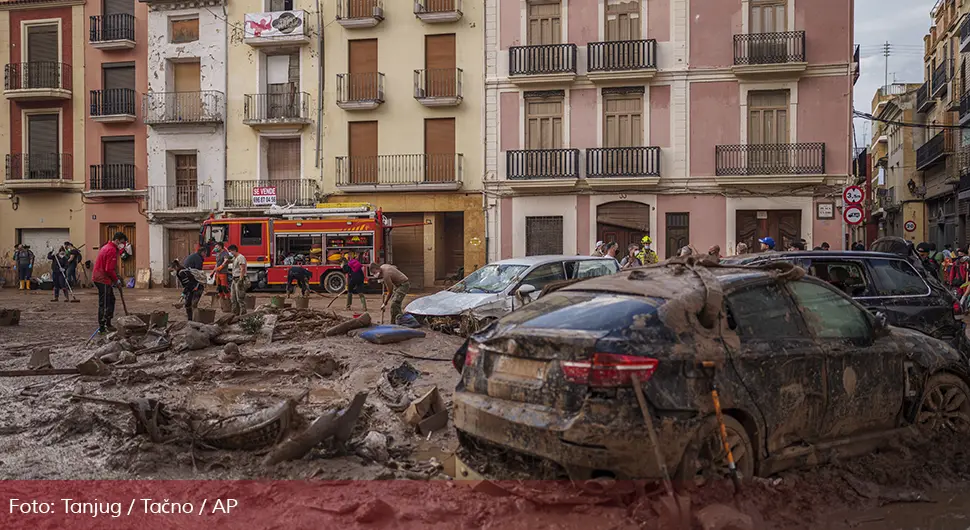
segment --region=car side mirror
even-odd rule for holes
[[[538,290],[532,285],[528,284],[524,284],[517,289],[516,293],[518,297],[523,298]]]
[[[875,336],[878,338],[884,337],[890,335],[891,331],[886,315],[882,312],[875,312],[874,317],[874,328]]]

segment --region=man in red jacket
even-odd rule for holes
[[[126,235],[121,232],[117,232],[111,241],[105,244],[99,251],[93,269],[92,279],[98,291],[98,298],[99,302],[98,313],[99,333],[105,333],[110,331],[111,323],[114,314],[115,304],[115,297],[113,291],[114,286],[122,288],[122,281],[118,274],[118,257],[120,249],[124,248],[128,240]]]

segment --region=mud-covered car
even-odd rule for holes
[[[638,376],[657,430],[663,461],[679,481],[701,481],[726,471],[726,457],[719,436],[711,390],[713,381],[718,385],[728,439],[742,476],[767,475],[788,468],[868,451],[911,423],[928,429],[944,426],[966,432],[970,426],[969,373],[959,354],[943,342],[913,330],[892,327],[839,290],[787,263],[755,267],[731,267],[706,264],[682,257],[657,265],[570,285],[504,317],[471,338],[455,356],[462,375],[453,398],[453,418],[462,444],[468,452],[495,454],[514,462],[529,459],[556,469],[556,476],[581,480],[599,477],[659,479],[663,477],[632,387],[632,374]]]

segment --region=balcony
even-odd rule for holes
[[[274,129],[292,128],[298,130],[311,122],[309,112],[309,94],[304,92],[295,93],[277,93],[245,94],[244,99],[244,114],[243,123],[257,129]]]
[[[574,187],[578,182],[580,175],[580,149],[555,149],[513,150],[507,152],[506,168],[507,180],[542,185],[551,181],[558,182],[567,187]]]
[[[345,28],[349,29],[370,28],[375,26],[384,20],[383,0],[337,0],[337,14],[336,19],[338,23]]]
[[[367,73],[350,73],[337,75],[337,107],[346,110],[372,110],[384,103],[384,74],[377,72],[369,72]]]
[[[428,107],[447,107],[460,105],[462,101],[462,69],[433,69],[431,70],[414,70],[414,98],[420,103]]]
[[[570,83],[575,79],[577,70],[577,48],[575,44],[555,44],[553,45],[516,46],[509,48],[509,73],[511,81],[520,85],[529,84],[554,83]]]
[[[916,169],[922,171],[929,169],[941,162],[943,162],[947,156],[953,153],[956,145],[956,135],[951,130],[945,130],[938,133],[917,149],[916,156]]]
[[[57,153],[49,153],[35,154],[17,153],[6,156],[6,179],[3,187],[9,190],[22,191],[69,190],[76,188],[72,181],[73,175],[73,158],[71,154]]]
[[[816,184],[824,182],[825,168],[825,143],[787,143],[777,144],[720,145],[715,147],[715,171],[716,179],[719,184],[760,184],[793,183]]]
[[[215,125],[223,122],[225,105],[223,93],[215,91],[201,91],[199,92],[154,92],[146,94],[143,99],[142,115],[145,124],[155,126],[200,125]]]
[[[362,192],[380,190],[409,191],[448,191],[460,189],[462,182],[463,154],[408,154],[406,155],[379,155],[375,156],[337,157],[336,161],[337,179],[337,188],[347,192]]]
[[[462,9],[461,0],[415,0],[414,5],[414,13],[417,18],[423,22],[428,23],[451,23],[456,22],[462,18]]]
[[[737,77],[746,78],[799,78],[807,68],[805,49],[806,36],[804,31],[792,31],[788,32],[747,34],[734,35],[734,65],[732,69]]]
[[[267,209],[267,205],[262,203],[257,205],[253,205],[253,189],[259,187],[271,187],[276,189],[276,204],[282,205],[307,206],[314,206],[317,202],[317,181],[300,179],[270,179],[266,180],[226,180],[225,208],[235,210],[258,210],[262,211]]]
[[[258,13],[247,13],[244,17],[244,28],[243,43],[253,47],[264,47],[297,46],[309,44],[310,38],[306,26],[306,19],[305,12],[301,10],[268,12]]]
[[[645,81],[654,77],[657,68],[656,41],[652,39],[642,40],[598,42],[589,43],[587,49],[587,76],[592,82],[629,80],[634,81]]]
[[[959,124],[962,126],[967,124],[970,120],[970,90],[960,96],[959,120]]]
[[[935,99],[930,96],[930,82],[927,81],[917,89],[916,98],[916,108],[917,112],[925,113],[934,106],[936,102]]]
[[[853,85],[857,82],[861,74],[860,46],[855,44],[853,55]]]
[[[586,175],[587,183],[593,187],[598,185],[635,184],[645,184],[654,185],[659,183],[660,177],[661,151],[660,147],[615,147],[586,149]]]
[[[149,186],[148,191],[148,199],[146,207],[148,212],[154,214],[209,214],[215,207],[214,196],[209,185],[205,184],[190,186]]]
[[[89,45],[94,48],[104,50],[131,49],[135,47],[135,16],[130,14],[119,13],[103,15],[90,16]]]
[[[84,195],[102,197],[122,197],[140,194],[136,191],[135,174],[136,170],[134,164],[102,164],[100,165],[91,165],[89,169],[89,177],[88,190]]]
[[[934,70],[932,76],[932,81],[930,93],[930,97],[937,98],[946,93],[948,89],[948,83],[950,71],[950,65],[949,61],[942,61]]]
[[[970,17],[964,17],[963,21],[960,26],[959,32],[960,36],[960,52],[963,53],[970,52]]]
[[[36,61],[24,63],[13,63],[5,65],[5,82],[4,95],[10,100],[32,100],[71,99],[72,69],[71,65],[56,62]]]
[[[90,115],[92,120],[101,123],[126,123],[134,122],[136,118],[136,94],[133,89],[112,89],[90,90]]]

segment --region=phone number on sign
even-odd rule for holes
[[[276,203],[276,195],[268,196],[258,196],[254,195],[252,198],[253,205],[257,206],[261,206],[272,205]]]

